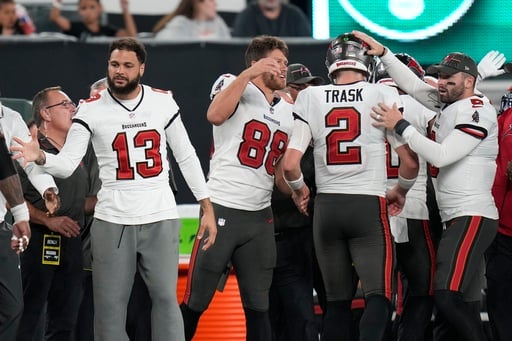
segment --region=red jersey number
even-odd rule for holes
[[[398,178],[399,170],[399,161],[398,157],[394,158],[395,153],[393,149],[391,147],[388,141],[386,139],[385,147],[386,145],[386,162],[387,178],[390,179],[394,179]]]
[[[339,129],[332,129],[326,138],[327,165],[359,164],[362,162],[361,151],[361,146],[347,146],[342,152],[340,144],[354,141],[360,134],[360,114],[355,108],[349,107],[351,108],[334,108],[325,116],[325,127],[336,127]],[[344,128],[339,128],[341,122],[344,122]]]
[[[242,165],[257,169],[264,165],[266,170],[269,175],[274,175],[274,169],[275,163],[281,154],[285,151],[288,135],[284,132],[277,130],[272,136],[272,133],[267,125],[259,121],[251,120],[245,125],[242,137],[243,141],[240,144],[237,156]],[[270,150],[267,154],[267,148],[270,144]]]
[[[133,137],[133,148],[145,148],[145,160],[140,162],[136,162],[134,167],[131,165],[129,152],[131,147],[128,144],[128,139],[125,132],[117,134],[112,144],[112,148],[117,154],[118,165],[117,170],[117,180],[133,180],[135,169],[141,177],[146,178],[158,176],[163,171],[162,162],[162,157],[159,150],[161,137],[159,133],[155,130],[149,130],[145,131],[140,131]]]

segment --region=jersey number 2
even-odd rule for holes
[[[273,135],[268,126],[260,121],[253,120],[248,122],[245,126],[242,137],[243,139],[239,147],[238,158],[241,164],[255,169],[260,168],[264,163],[266,171],[269,175],[273,175],[275,163],[279,157],[284,151],[287,143],[288,135],[284,132],[277,130]],[[266,156],[266,149],[270,141],[270,150]]]
[[[134,167],[131,165],[129,152],[131,147],[128,144],[128,139],[125,132],[117,134],[112,144],[112,148],[117,154],[118,165],[116,174],[118,180],[133,180],[135,169],[142,178],[155,177],[161,173],[163,169],[162,164],[162,158],[160,152],[160,134],[155,130],[149,130],[145,131],[140,131],[133,137],[133,147],[138,148],[145,148],[145,160],[141,162],[136,162]]]
[[[360,134],[360,114],[355,108],[349,107],[347,108],[334,108],[325,116],[325,126],[339,128],[339,129],[332,129],[326,137],[327,165],[359,164],[362,162],[361,151],[361,146],[347,146],[344,151],[340,150],[340,144],[354,141]],[[345,128],[340,128],[340,122],[345,121]]]

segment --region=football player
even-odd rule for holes
[[[399,174],[399,183],[389,198],[393,214],[399,212],[408,189],[414,184],[418,169],[417,161],[406,145],[400,143],[385,129],[372,127],[371,107],[382,101],[396,107],[401,107],[401,101],[396,88],[367,82],[374,66],[374,57],[367,55],[368,45],[351,34],[342,34],[332,41],[327,50],[326,65],[333,84],[307,88],[300,92],[294,107],[295,122],[291,139],[283,160],[284,177],[294,192],[292,196],[299,208],[306,213],[309,192],[300,169],[300,161],[312,138],[313,143],[317,193],[315,200],[313,223],[314,244],[326,291],[327,305],[323,327],[323,340],[350,339],[352,319],[351,302],[354,295],[353,265],[361,282],[366,302],[366,306],[361,319],[359,332],[361,340],[381,340],[391,317],[392,309],[391,301],[393,292],[394,250],[389,224],[386,200],[386,138],[401,157],[401,168]]]

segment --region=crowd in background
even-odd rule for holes
[[[12,0],[1,0],[0,5],[0,29],[1,35],[29,35],[39,33],[38,25],[46,26],[48,19],[54,28],[52,31],[63,33],[81,40],[85,40],[90,37],[105,36],[130,36],[135,37],[140,33],[164,40],[179,40],[190,39],[213,40],[224,40],[233,37],[251,37],[256,35],[265,34],[287,37],[311,37],[310,10],[304,1],[297,1],[297,5],[283,0],[269,0],[247,1],[246,7],[238,13],[228,22],[218,13],[216,0],[181,0],[173,11],[169,13],[162,13],[161,19],[156,17],[150,32],[137,30],[137,23],[130,10],[129,0],[119,0],[123,27],[117,27],[106,21],[103,7],[100,0],[78,0],[76,12],[71,11],[63,12],[64,5],[61,0],[55,0],[51,3],[48,18],[43,18],[39,15],[32,19],[26,8]]]

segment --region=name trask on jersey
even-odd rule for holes
[[[293,124],[292,113],[292,105],[277,97],[269,104],[263,92],[250,81],[246,87],[237,107],[228,120],[218,126],[213,126],[213,138],[214,148],[210,166],[208,185],[212,201],[227,207],[248,210],[258,210],[270,206],[271,195],[274,183],[274,167],[276,162],[285,150],[290,132]],[[226,88],[237,77],[227,74],[220,77],[214,84],[212,88],[212,96]]]
[[[386,159],[385,142],[386,136],[393,147],[399,145],[393,133],[373,126],[373,120],[370,115],[372,108],[381,102],[391,106],[395,103],[402,106],[397,90],[388,86],[361,81],[355,83],[343,85],[332,84],[307,88],[299,94],[294,107],[294,112],[298,117],[309,125],[314,143],[314,152],[317,188],[319,193],[353,193],[384,196],[386,188]]]
[[[357,89],[325,89],[325,99],[326,103],[354,102],[363,102],[362,92],[362,88]]]

